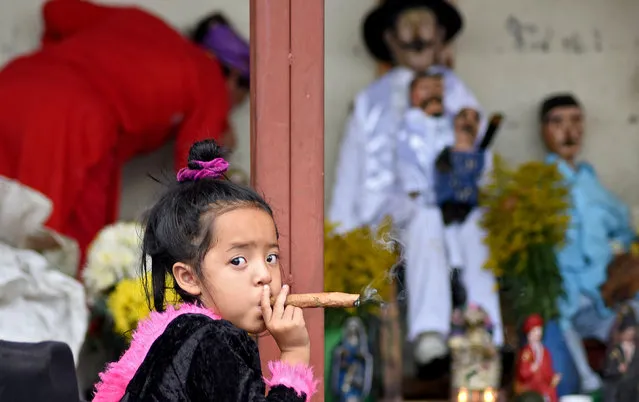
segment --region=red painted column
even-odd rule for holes
[[[273,208],[280,235],[281,256],[286,272],[292,276],[294,292],[317,292],[323,290],[323,198],[324,54],[324,0],[251,0],[251,74],[252,79],[251,98],[251,180],[256,189],[264,195]],[[311,363],[319,376],[323,373],[324,343],[323,312],[307,310],[305,316],[312,343]],[[259,340],[263,364],[279,356],[279,351],[271,337],[264,337]],[[323,384],[316,400],[323,401]]]
[[[295,292],[322,292],[324,285],[323,271],[324,237],[324,0],[291,0],[291,112],[291,263]],[[324,315],[322,310],[313,309],[305,311],[305,318],[310,335],[312,348],[311,361],[317,375],[324,375]],[[314,401],[324,401],[323,383]]]

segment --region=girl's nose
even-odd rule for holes
[[[257,284],[261,286],[265,285],[270,284],[272,280],[272,276],[269,269],[266,264],[260,264],[260,266],[256,269],[258,270],[257,275]]]

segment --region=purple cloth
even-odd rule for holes
[[[201,167],[201,169],[197,169],[183,168],[178,172],[177,177],[178,182],[195,181],[204,178],[211,178],[216,179],[222,177],[227,170],[229,165],[225,159],[221,158],[216,158],[211,161],[206,162],[200,161],[190,161],[195,163]]]
[[[219,59],[221,63],[230,68],[235,69],[239,72],[242,77],[249,78],[250,74],[250,45],[230,27],[223,24],[217,24],[211,27],[202,41],[202,45],[211,52]]]

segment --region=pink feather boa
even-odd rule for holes
[[[278,385],[282,385],[295,390],[299,397],[303,392],[306,396],[306,402],[310,402],[311,398],[317,391],[317,387],[319,382],[314,379],[313,370],[311,367],[302,364],[294,366],[282,361],[269,361],[268,367],[272,374],[271,380],[264,378],[265,383],[270,387]]]
[[[192,304],[184,304],[177,308],[169,305],[164,313],[152,312],[148,318],[140,322],[132,337],[132,341],[130,347],[117,362],[109,364],[104,372],[100,374],[100,381],[96,386],[96,395],[92,402],[116,402],[121,400],[125,393],[127,387],[145,358],[152,344],[165,330],[172,320],[183,314],[201,314],[216,320],[221,318],[209,310]],[[267,364],[273,375],[271,380],[263,379],[268,386],[282,385],[294,389],[298,395],[305,393],[307,402],[316,391],[318,382],[314,380],[312,368],[303,365],[293,366],[281,361],[272,361]]]

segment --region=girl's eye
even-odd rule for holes
[[[244,264],[247,262],[245,258],[243,257],[234,257],[230,262],[232,265],[237,266]]]
[[[267,256],[266,261],[267,263],[272,264],[276,263],[278,259],[279,258],[277,254],[271,254]]]

